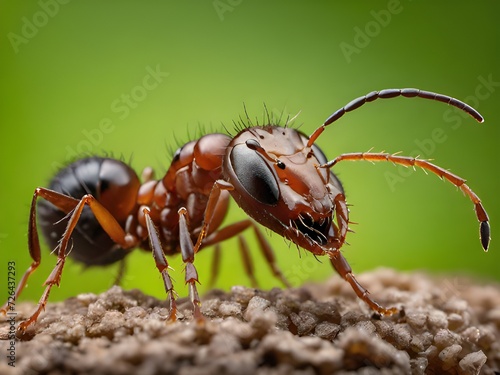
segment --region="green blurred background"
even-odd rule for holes
[[[330,158],[348,152],[384,150],[428,158],[468,180],[471,188],[481,197],[492,221],[493,239],[489,253],[484,254],[478,240],[478,225],[470,201],[455,187],[421,171],[406,173],[390,164],[342,163],[335,168],[345,187],[353,221],[359,222],[343,251],[357,274],[380,266],[445,273],[463,273],[499,281],[500,249],[496,237],[500,220],[498,168],[499,164],[500,32],[498,25],[499,3],[495,1],[475,2],[374,1],[360,4],[337,4],[333,2],[220,0],[192,1],[43,1],[1,2],[0,176],[0,286],[6,279],[7,261],[15,261],[19,278],[30,263],[26,241],[29,205],[35,186],[46,186],[58,167],[82,152],[122,154],[138,172],[150,165],[161,175],[168,166],[173,149],[202,132],[220,130],[244,113],[243,102],[252,116],[262,117],[263,103],[275,114],[296,115],[303,131],[310,134],[331,113],[354,98],[382,88],[416,87],[448,94],[473,104],[486,118],[484,125],[463,117],[442,103],[400,98],[372,103],[350,114],[328,129],[317,142]],[[278,235],[269,235],[283,270],[295,286],[308,280],[323,280],[334,273],[327,261],[317,262],[312,256],[288,247]],[[64,272],[61,288],[53,290],[51,301],[84,292],[101,292],[111,285],[118,267],[87,269],[70,261]],[[124,285],[163,298],[162,282],[149,253],[136,251],[128,259]],[[248,285],[234,241],[224,244],[223,265],[218,286],[226,289],[235,284]],[[43,291],[41,285],[56,262],[44,246],[42,264],[31,280],[22,298],[37,300]],[[279,286],[255,250],[256,268],[262,287]],[[209,281],[211,251],[201,252],[196,261],[202,285]],[[186,295],[180,259],[172,258],[173,273],[180,296]],[[228,222],[246,217],[234,204]],[[157,70],[156,81],[149,76]]]

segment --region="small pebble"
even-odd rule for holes
[[[337,275],[324,283],[307,285],[294,289],[258,290],[254,288],[234,287],[228,293],[218,290],[210,291],[202,301],[203,320],[193,321],[192,303],[183,295],[177,299],[177,320],[168,320],[169,310],[164,298],[157,300],[137,290],[129,291],[114,287],[99,295],[86,294],[58,303],[49,303],[37,322],[24,334],[18,333],[15,349],[17,373],[85,373],[138,373],[142,374],[175,373],[182,375],[215,375],[235,373],[246,375],[294,374],[298,375],[342,373],[347,369],[362,374],[480,374],[492,374],[500,369],[500,287],[483,288],[471,283],[461,283],[460,297],[439,298],[440,282],[421,274],[400,274],[394,271],[381,269],[365,275],[361,278],[379,303],[390,301],[391,305],[404,306],[405,315],[376,318],[366,305],[358,299],[345,281]],[[17,304],[18,320],[25,319],[35,306],[31,304]],[[7,336],[11,324],[0,316],[0,335]],[[4,357],[0,364],[0,374],[13,374]],[[0,353],[9,353],[10,340],[0,340]]]

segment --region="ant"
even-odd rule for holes
[[[256,283],[246,243],[240,233],[250,228],[254,231],[260,248],[274,275],[286,286],[290,286],[277,265],[273,251],[256,222],[317,256],[327,256],[335,269],[351,286],[359,298],[378,314],[388,316],[398,312],[396,307],[386,308],[377,303],[357,280],[340,250],[349,231],[349,212],[341,182],[331,170],[338,162],[364,160],[374,162],[390,162],[408,167],[421,167],[449,181],[460,189],[473,202],[480,227],[480,239],[483,249],[487,251],[490,239],[488,216],[479,198],[460,177],[426,160],[394,154],[368,152],[343,154],[330,161],[315,143],[326,127],[338,120],[346,113],[374,100],[398,97],[416,97],[443,102],[463,110],[479,122],[484,118],[474,109],[460,100],[441,94],[409,88],[375,91],[354,100],[335,112],[308,137],[294,128],[270,124],[254,126],[248,118],[234,138],[224,134],[209,134],[187,143],[176,151],[170,166],[163,178],[155,181],[152,169],[144,170],[142,184],[134,171],[125,162],[105,157],[88,157],[74,162],[57,173],[48,188],[40,187],[35,189],[31,204],[28,232],[28,248],[33,261],[20,281],[14,297],[18,297],[41,261],[37,221],[46,240],[57,255],[57,263],[44,284],[45,288],[35,312],[18,327],[22,332],[35,322],[45,307],[52,287],[60,284],[63,269],[68,256],[88,266],[102,266],[121,261],[136,247],[151,251],[157,268],[161,275],[170,305],[169,320],[176,320],[176,297],[166,256],[180,253],[185,267],[185,281],[189,286],[189,294],[195,320],[203,321],[197,288],[198,274],[194,264],[195,256],[203,248],[218,244],[232,237],[238,236],[246,273]],[[227,211],[231,196],[250,218],[220,228]],[[7,302],[0,310],[6,313]]]

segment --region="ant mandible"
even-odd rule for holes
[[[270,124],[253,126],[250,121],[233,137],[223,134],[209,134],[186,144],[176,151],[170,166],[162,180],[155,180],[151,169],[144,170],[142,185],[137,175],[127,164],[110,158],[90,157],[75,161],[57,174],[48,188],[39,187],[35,189],[31,205],[28,232],[28,248],[33,261],[20,281],[14,297],[19,296],[31,275],[42,261],[36,219],[46,240],[57,255],[57,263],[44,284],[46,288],[34,313],[18,327],[22,331],[35,322],[46,305],[52,286],[59,285],[67,255],[88,266],[106,265],[121,261],[136,247],[151,251],[158,270],[161,274],[170,305],[169,320],[176,320],[175,294],[166,256],[180,253],[185,266],[185,281],[188,285],[195,320],[203,321],[197,287],[198,274],[194,264],[195,254],[204,248],[238,235],[246,272],[254,284],[255,280],[246,243],[240,233],[251,227],[254,231],[260,248],[274,275],[285,285],[289,285],[276,263],[273,251],[255,221],[317,256],[327,256],[335,269],[351,286],[359,298],[380,315],[392,315],[397,308],[386,308],[377,303],[356,279],[348,263],[340,251],[349,230],[349,214],[342,184],[331,170],[334,165],[345,160],[387,161],[399,165],[423,168],[451,182],[472,200],[480,226],[480,240],[484,251],[488,249],[490,234],[488,218],[479,198],[466,184],[464,179],[426,160],[393,154],[368,152],[343,154],[330,161],[315,143],[326,127],[347,113],[373,100],[398,97],[416,97],[444,102],[466,112],[478,121],[483,122],[482,116],[472,107],[452,97],[411,88],[376,91],[356,99],[332,114],[310,137],[290,127]],[[231,196],[250,218],[220,228]],[[9,301],[0,309],[5,313]]]

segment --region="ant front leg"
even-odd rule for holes
[[[345,241],[346,233],[351,230],[348,227],[349,220],[348,213],[349,213],[345,199],[344,194],[339,194],[334,198],[336,216],[338,227],[335,241],[337,246],[338,247],[326,252],[330,259],[331,263],[339,275],[350,284],[356,295],[372,309],[382,315],[390,316],[399,310],[395,308],[385,308],[372,299],[369,293],[369,291],[360,284],[355,277],[349,264],[339,250]]]
[[[371,297],[368,290],[361,285],[354,276],[351,268],[349,264],[339,250],[335,250],[327,253],[332,264],[337,272],[349,283],[356,294],[359,298],[367,304],[373,310],[377,312],[382,315],[388,316],[392,315],[398,311],[396,307],[388,308],[383,307],[374,300]]]
[[[338,227],[338,231],[336,235],[336,248],[339,249],[343,246],[347,233],[352,230],[348,227],[349,221],[349,212],[345,198],[344,194],[341,193],[336,195],[334,199],[335,209],[335,213]]]

